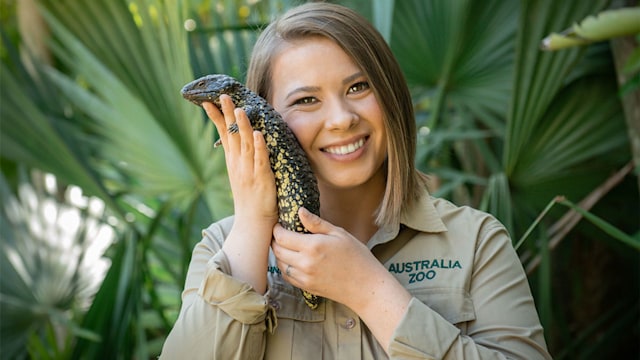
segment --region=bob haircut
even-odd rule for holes
[[[416,126],[410,93],[403,74],[389,47],[378,31],[363,17],[351,9],[339,5],[327,3],[308,3],[291,9],[266,27],[257,40],[253,50],[247,73],[247,87],[270,101],[271,95],[272,60],[287,43],[320,36],[332,40],[350,56],[363,72],[369,83],[383,112],[383,121],[387,136],[386,187],[383,199],[376,213],[375,223],[379,226],[397,223],[404,208],[415,200],[419,179],[423,177],[415,170],[414,160],[416,149]]]

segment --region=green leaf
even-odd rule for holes
[[[513,14],[518,9],[518,2],[486,1],[480,2],[435,0],[437,1],[402,1],[396,3],[391,45],[407,77],[409,83],[418,99],[427,95],[431,100],[427,125],[431,128],[438,126],[451,108],[469,110],[493,130],[502,133],[503,126],[497,116],[505,112],[511,90],[513,39],[517,24]]]
[[[64,25],[51,14],[46,16],[60,44],[52,46],[56,54],[74,69],[88,87],[54,70],[47,72],[70,101],[94,121],[89,125],[101,138],[101,155],[137,182],[120,184],[123,191],[132,191],[147,196],[161,196],[184,207],[199,196],[204,195],[214,213],[219,211],[217,189],[228,197],[225,185],[223,153],[212,151],[213,127],[209,122],[202,122],[197,108],[180,97],[179,90],[191,78],[187,60],[186,37],[181,28],[180,18],[168,9],[175,7],[175,3],[138,2],[130,3],[136,10],[132,15],[124,2],[95,2],[89,4],[89,12],[113,14],[112,18],[103,17],[90,27],[105,29],[97,33],[86,24],[71,22],[54,3],[55,14],[68,22]],[[130,30],[132,37],[109,31],[112,27],[108,18]],[[87,30],[88,36],[78,38],[64,27],[69,23],[79,31]],[[140,79],[131,84],[130,74]],[[74,9],[64,9],[69,13],[74,13]],[[97,48],[96,41],[104,46]],[[125,66],[114,66],[122,62]],[[79,9],[83,4],[75,4]]]
[[[553,33],[549,35],[542,40],[541,48],[544,50],[558,50],[573,46],[580,46],[588,44],[592,42],[604,40],[623,36],[640,34],[640,8],[636,7],[629,7],[627,8],[613,9],[601,12],[596,15],[592,15],[587,17],[578,23],[574,23],[572,27],[565,30],[560,33]]]
[[[129,325],[136,317],[135,304],[141,301],[137,278],[138,274],[136,262],[138,257],[134,240],[132,237],[115,245],[115,252],[112,265],[103,282],[94,300],[81,325],[82,327],[102,334],[102,340],[98,343],[88,339],[80,339],[74,348],[73,358],[118,358],[117,354],[121,354],[132,348],[130,343],[132,339]]]
[[[34,107],[31,99],[27,95],[18,81],[2,62],[0,70],[3,74],[0,78],[0,90],[4,95],[2,106],[0,106],[0,122],[2,129],[0,133],[0,151],[4,157],[53,173],[65,181],[82,187],[86,193],[99,197],[116,209],[118,208],[110,202],[110,197],[98,178],[98,174],[93,170],[86,152],[81,149],[83,141],[76,139],[73,133],[62,134],[59,129],[38,107]]]
[[[636,250],[640,250],[640,239],[634,238],[631,236],[626,234],[617,228],[601,218],[590,212],[586,211],[567,199],[562,199],[559,203],[568,207],[572,209],[581,214],[584,218],[588,220],[597,226],[606,233],[615,239],[631,247]]]
[[[537,43],[544,33],[548,32],[550,28],[557,28],[558,24],[566,23],[570,17],[582,16],[603,7],[605,1],[583,2],[559,2],[548,0],[524,2],[520,19],[522,26],[518,29],[515,83],[513,90],[514,95],[508,115],[503,160],[507,175],[511,176],[517,166],[534,129],[542,122],[549,106],[564,84],[565,77],[580,56],[580,51],[576,49],[555,53],[543,53],[538,50]],[[533,21],[529,19],[544,19],[544,21]]]

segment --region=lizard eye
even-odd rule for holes
[[[200,81],[199,83],[198,81],[197,87],[203,87],[205,86],[205,82],[204,81]]]

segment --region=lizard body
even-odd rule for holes
[[[314,214],[319,215],[319,193],[316,180],[309,162],[297,139],[280,115],[267,101],[247,88],[241,83],[232,77],[221,74],[205,75],[185,85],[181,91],[183,97],[199,106],[204,102],[210,102],[220,108],[220,95],[225,94],[230,96],[236,107],[244,109],[254,130],[261,131],[264,136],[269,154],[270,165],[275,177],[279,218],[279,222],[284,228],[301,233],[308,233],[298,217],[298,211],[300,207],[304,207]],[[302,290],[305,302],[311,309],[315,309],[320,302],[320,298],[306,291]],[[231,133],[239,131],[234,123],[229,129]]]

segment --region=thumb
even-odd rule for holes
[[[314,214],[302,206],[298,211],[299,218],[302,223],[307,230],[312,233],[328,233],[335,227],[328,222],[317,215]]]

